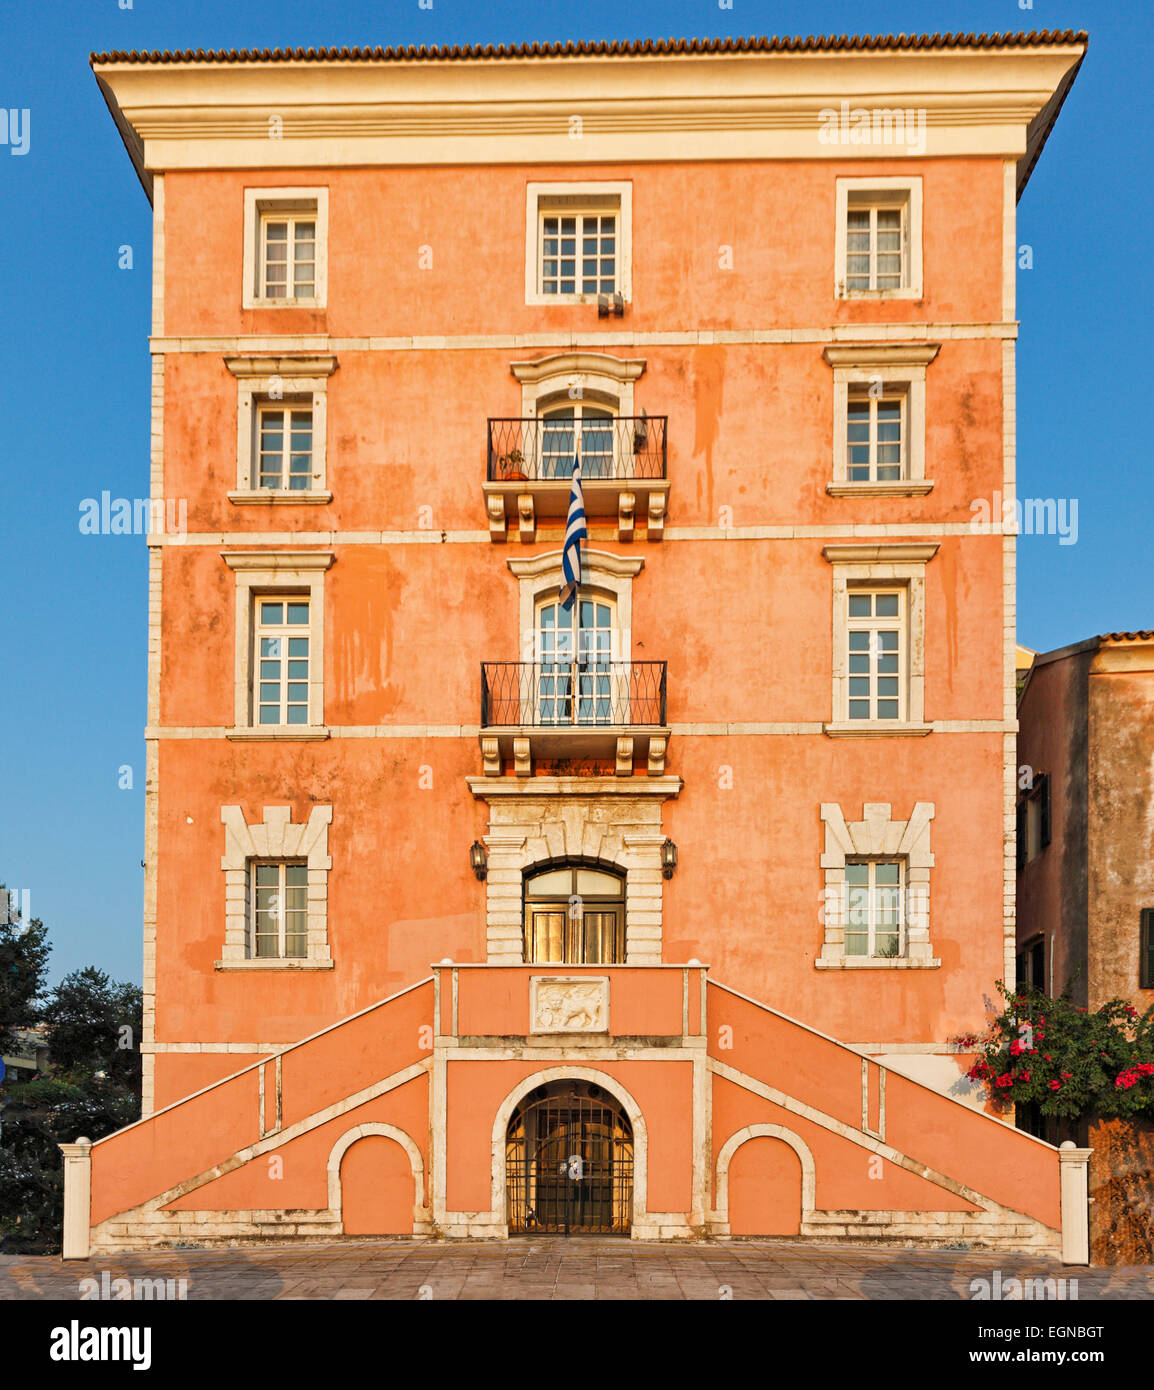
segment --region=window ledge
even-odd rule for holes
[[[900,496],[913,497],[922,496],[930,492],[934,486],[934,480],[913,479],[892,481],[851,482],[839,481],[827,484],[826,491],[832,497],[867,497]]]
[[[330,970],[334,968],[333,960],[314,960],[299,958],[261,958],[230,961],[218,960],[214,962],[214,969],[218,971],[245,970],[273,970],[277,971],[292,970]]]
[[[250,728],[233,728],[225,731],[225,736],[228,740],[241,742],[276,741],[321,741],[330,738],[330,729],[322,726],[258,726]]]
[[[326,306],[324,302],[315,298],[263,298],[254,296],[243,308],[260,310],[267,309],[295,308],[302,309],[324,309]]]
[[[586,294],[549,294],[537,293],[526,297],[526,306],[538,307],[551,305],[580,306],[597,306],[599,298],[607,298],[610,303],[610,318],[615,317],[612,308],[614,295],[623,291],[617,290],[610,292],[604,291]],[[628,296],[623,296],[623,305],[628,306],[631,302]]]
[[[818,959],[814,961],[815,968],[820,970],[897,969],[933,969],[940,968],[942,962],[937,958],[918,959],[900,958],[845,957],[840,959]]]
[[[262,505],[295,504],[324,504],[332,501],[332,493],[328,491],[280,491],[270,490],[259,490],[231,491],[226,495],[233,505],[252,504]]]
[[[912,286],[885,290],[840,290],[836,297],[841,300],[860,301],[872,301],[883,302],[889,300],[920,300],[923,296],[921,288]]]
[[[923,723],[872,721],[848,721],[823,724],[823,732],[830,738],[924,737],[932,732],[932,725]]]

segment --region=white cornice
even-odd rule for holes
[[[936,542],[923,544],[889,543],[829,545],[823,547],[822,554],[827,561],[834,564],[851,563],[923,563],[931,560],[941,546]]]
[[[531,57],[394,64],[348,61],[184,64],[94,63],[94,70],[143,179],[156,170],[214,168],[256,169],[487,163],[596,164],[651,161],[910,158],[902,144],[825,144],[820,112],[834,107],[906,109],[925,114],[923,157],[982,155],[1019,158],[1023,178],[1085,48],[1073,42],[1027,48],[714,54],[638,57],[577,55],[541,61]],[[581,139],[572,138],[573,117],[581,120]]]
[[[511,371],[518,381],[524,384],[535,384],[554,377],[589,374],[611,378],[621,382],[636,381],[645,372],[646,359],[622,359],[608,354],[586,351],[556,353],[534,360],[511,363]]]
[[[632,578],[639,573],[645,562],[641,557],[617,555],[607,552],[585,548],[582,553],[582,571],[592,575],[601,574]],[[558,549],[523,559],[508,559],[507,564],[513,575],[520,579],[538,577],[561,571],[563,550]]]
[[[826,362],[834,367],[905,366],[927,365],[933,362],[940,350],[940,343],[891,343],[866,343],[832,344],[825,347],[822,354]]]

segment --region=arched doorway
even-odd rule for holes
[[[631,1124],[621,1105],[598,1084],[566,1078],[537,1087],[518,1104],[509,1121],[506,1138],[506,1196],[509,1233],[600,1234],[630,1234],[633,1202],[634,1143]]]

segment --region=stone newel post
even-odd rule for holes
[[[1062,1262],[1068,1265],[1089,1265],[1088,1164],[1092,1149],[1076,1147],[1072,1141],[1065,1141],[1059,1148],[1062,1233]]]
[[[81,1136],[75,1143],[58,1145],[64,1156],[64,1200],[63,1259],[87,1259],[90,1251],[91,1140]]]

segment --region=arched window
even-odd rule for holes
[[[583,480],[616,477],[615,448],[617,432],[614,425],[616,410],[579,402],[543,410],[542,418],[541,451],[541,476],[546,479],[569,478],[572,474],[576,452],[579,447]]]
[[[624,878],[618,873],[602,868],[578,864],[550,865],[526,876],[524,891],[524,959],[531,963],[580,964],[617,964],[625,962]]]
[[[610,596],[589,595],[563,606],[555,589],[550,588],[536,603],[535,660],[537,667],[537,722],[542,725],[609,724],[615,721],[614,661],[620,649],[616,625],[616,605]]]

